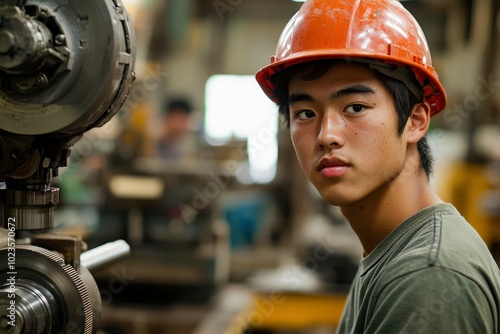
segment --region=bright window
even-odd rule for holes
[[[278,122],[277,106],[269,100],[258,85],[253,75],[214,75],[207,80],[206,88],[205,138],[210,145],[217,146],[224,145],[233,140],[239,140],[247,144],[248,162],[242,161],[240,170],[236,175],[239,181],[245,183],[270,183],[274,178],[276,173],[278,152],[278,144],[277,140]]]

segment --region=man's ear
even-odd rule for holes
[[[423,102],[415,105],[408,119],[406,127],[407,135],[407,139],[408,143],[417,143],[420,139],[424,137],[428,130],[430,123],[431,118],[430,113],[431,108],[427,102]]]

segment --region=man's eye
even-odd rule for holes
[[[302,110],[304,111],[297,112],[295,116],[296,119],[304,120],[312,118],[316,115],[315,114],[313,111],[309,110]]]
[[[365,110],[367,108],[363,105],[361,104],[354,104],[349,106],[345,109],[347,113],[356,114],[361,112]]]

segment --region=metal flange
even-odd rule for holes
[[[65,263],[62,257],[55,253],[42,248],[30,245],[20,245],[15,248],[15,267],[0,268],[0,334],[38,334],[75,333],[90,334],[95,333],[100,310],[96,309],[96,305],[100,305],[100,297],[97,292],[97,285],[90,274],[81,275],[71,266]],[[9,254],[12,255],[12,249],[5,248],[0,250],[0,263],[7,263]],[[14,311],[8,309],[10,305],[14,305]],[[15,327],[11,322],[14,317]]]

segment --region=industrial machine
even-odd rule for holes
[[[52,185],[53,178],[57,176],[59,168],[66,166],[72,146],[90,129],[102,126],[116,114],[124,102],[135,77],[134,70],[135,52],[133,31],[129,17],[120,0],[0,0],[0,210],[3,239],[0,243],[0,334],[67,333],[96,333],[102,306],[99,291],[91,273],[92,270],[129,252],[128,244],[122,240],[88,250],[80,237],[65,236],[47,232],[53,225],[54,207],[59,203],[59,189]]]

